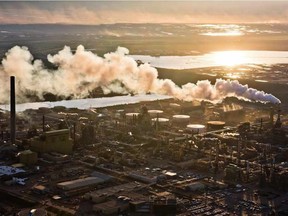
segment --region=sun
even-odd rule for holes
[[[242,64],[247,63],[247,57],[243,51],[223,51],[221,52],[217,52],[213,53],[213,58],[216,64],[222,65],[224,66],[228,66],[230,67]]]

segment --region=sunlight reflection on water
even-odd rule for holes
[[[288,51],[236,51],[231,51],[221,51],[213,52],[201,55],[187,56],[157,56],[157,57],[146,55],[130,55],[136,60],[141,60],[142,62],[149,63],[154,67],[172,69],[184,69],[203,68],[219,66],[233,66],[241,64],[265,64],[269,65],[276,64],[288,64]]]

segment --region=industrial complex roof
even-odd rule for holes
[[[64,190],[71,190],[80,188],[85,187],[86,187],[99,184],[104,182],[105,180],[102,179],[97,177],[88,177],[86,178],[73,180],[71,181],[62,182],[57,184],[58,187],[63,189]]]

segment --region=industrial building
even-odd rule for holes
[[[91,200],[95,203],[98,203],[112,196],[114,196],[121,193],[122,192],[128,192],[133,191],[145,186],[146,185],[140,184],[142,183],[130,182],[132,183],[127,183],[103,189],[97,190],[96,191],[85,194],[85,198],[89,200]]]
[[[118,216],[122,212],[128,209],[129,207],[129,203],[127,202],[112,200],[110,201],[104,202],[100,204],[95,204],[93,207],[93,211],[97,214],[102,215],[100,214],[109,215],[118,214]]]
[[[32,152],[31,150],[24,150],[26,151],[19,152],[19,162],[24,164],[27,165],[31,165],[36,164],[38,160],[38,156],[36,152]]]
[[[106,181],[100,178],[94,177],[85,177],[87,178],[73,180],[71,181],[62,182],[57,184],[57,187],[66,191],[70,190],[74,190],[82,188],[92,187],[102,183]]]
[[[43,134],[37,137],[35,137],[31,138],[31,150],[42,153],[49,152],[54,152],[52,151],[58,152],[64,154],[71,154],[73,149],[73,143],[71,139],[70,138],[70,131],[67,129],[63,129],[61,130],[47,131]]]
[[[272,215],[278,212],[285,212],[287,201],[288,116],[287,111],[270,105],[244,102],[224,102],[220,104],[213,104],[206,102],[184,102],[172,99],[156,101],[147,101],[142,103],[85,110],[61,107],[27,110],[22,113],[1,112],[1,123],[3,132],[0,138],[0,156],[1,160],[0,173],[0,193],[7,197],[7,203],[0,200],[0,213],[16,214],[22,210],[21,203],[32,206],[23,211],[35,209],[40,206],[50,215],[84,215],[115,214],[156,215]],[[18,202],[20,206],[12,210],[9,205],[16,205]],[[20,117],[30,119],[18,121]],[[15,121],[15,127],[9,127]],[[15,141],[12,139],[15,132]]]

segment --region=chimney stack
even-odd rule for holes
[[[270,108],[270,123],[273,127],[274,121],[274,108],[272,105]]]
[[[15,92],[15,78],[16,77],[12,76],[10,78],[10,133],[11,143],[14,144],[15,144],[16,134],[16,110],[15,103],[16,105]]]
[[[278,112],[277,119],[274,126],[276,128],[281,128],[282,122],[281,121],[280,114],[281,116],[281,111],[279,108]]]

